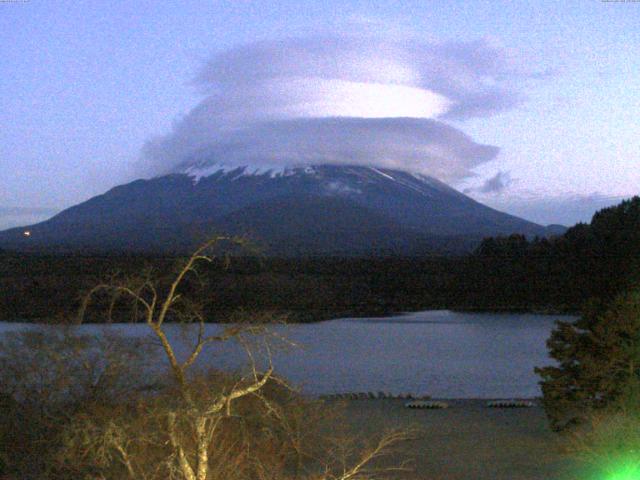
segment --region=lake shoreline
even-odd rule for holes
[[[317,311],[298,312],[294,311],[249,311],[245,313],[248,318],[253,314],[257,314],[263,317],[265,313],[273,313],[274,317],[278,317],[282,320],[267,323],[266,325],[290,324],[295,325],[300,324],[319,323],[348,318],[361,319],[371,318],[380,319],[416,314],[425,311],[449,311],[454,313],[510,315],[520,315],[524,314],[537,315],[579,316],[582,312],[571,309],[537,308],[501,308],[493,309],[470,307],[430,307],[414,310],[377,310]],[[66,323],[55,319],[38,317],[26,319],[0,319],[0,322],[33,324],[38,325],[78,325],[75,321]],[[124,321],[120,320],[106,321],[91,321],[83,321],[82,324],[89,325],[118,324],[140,324],[141,322]],[[225,312],[225,318],[215,319],[204,323],[222,325],[234,323],[228,316],[235,312]],[[181,324],[167,319],[167,323]]]
[[[483,407],[489,409],[501,409],[506,410],[513,409],[542,408],[541,401],[543,397],[537,396],[525,396],[521,397],[506,397],[502,398],[496,397],[433,397],[424,400],[428,401],[449,403],[449,407]],[[334,398],[332,393],[327,395],[314,395],[308,397],[327,402],[352,402],[356,403],[377,402],[396,402],[397,405],[404,405],[409,402],[419,400],[418,398],[413,399],[403,398],[366,398],[360,399],[338,398]],[[534,403],[529,407],[488,407],[486,403],[494,401],[524,401]]]

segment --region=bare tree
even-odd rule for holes
[[[275,374],[271,359],[271,343],[262,324],[248,323],[232,324],[213,336],[207,333],[202,305],[186,296],[185,283],[199,276],[198,265],[214,261],[215,255],[210,251],[224,241],[243,246],[244,240],[220,236],[213,238],[199,247],[177,271],[171,282],[163,287],[146,272],[138,277],[110,281],[94,286],[83,299],[77,321],[82,322],[93,299],[105,294],[109,298],[107,316],[111,319],[116,302],[131,301],[134,319],[141,319],[159,343],[167,361],[175,389],[168,395],[160,395],[146,401],[144,415],[133,418],[124,411],[121,420],[105,418],[99,423],[89,416],[78,418],[65,445],[88,458],[88,463],[97,462],[103,466],[117,464],[121,467],[120,474],[132,479],[171,478],[190,480],[210,480],[216,478],[246,478],[242,469],[251,464],[253,478],[284,478],[283,462],[286,455],[276,450],[277,443],[269,435],[273,424],[288,440],[287,448],[297,453],[298,467],[286,474],[290,479],[308,475],[299,467],[305,456],[324,468],[312,477],[324,480],[350,480],[376,478],[382,473],[390,473],[396,469],[369,470],[368,466],[392,445],[408,438],[406,432],[392,432],[368,449],[347,468],[346,461],[351,455],[345,455],[342,466],[333,461],[319,461],[302,446],[300,425],[295,425],[290,414],[268,396],[267,387],[275,385],[286,388],[285,382]],[[221,376],[214,380],[194,374],[194,366],[207,345],[223,342],[233,339],[245,348],[248,362],[248,373],[237,377]],[[190,323],[195,330],[187,354],[180,356],[166,329],[167,322]],[[256,444],[244,441],[242,435],[252,414],[275,421],[247,434],[264,437],[260,448],[248,447]],[[141,439],[139,433],[148,430],[148,422],[155,422],[155,430],[164,430],[166,436],[162,441],[152,438]],[[261,338],[262,361],[257,361],[251,340]],[[236,429],[222,429],[230,422],[239,422]],[[239,403],[249,412],[239,413],[236,408]],[[154,458],[141,459],[142,449]]]
[[[244,334],[256,332],[260,327],[251,325],[231,326],[218,335],[206,335],[205,330],[205,319],[200,305],[183,298],[180,289],[188,274],[197,274],[196,265],[202,262],[212,262],[214,257],[207,252],[222,240],[241,244],[242,240],[225,237],[215,237],[200,246],[187,260],[179,270],[166,292],[159,291],[159,287],[148,275],[118,283],[103,283],[92,288],[83,301],[78,316],[79,321],[83,320],[91,299],[102,291],[110,294],[112,299],[108,311],[110,317],[116,300],[126,297],[132,300],[136,311],[140,308],[141,317],[159,342],[168,361],[173,379],[179,386],[177,390],[186,409],[195,439],[194,451],[189,451],[177,428],[177,412],[170,412],[167,416],[167,428],[173,456],[176,460],[181,476],[187,480],[206,480],[209,476],[209,445],[223,416],[231,416],[233,401],[257,392],[273,377],[273,367],[270,363],[266,370],[260,372],[250,354],[249,358],[252,362],[250,375],[240,378],[231,388],[220,391],[218,395],[207,397],[207,401],[203,403],[194,395],[193,386],[188,377],[188,371],[194,364],[206,345],[235,338],[241,340]],[[164,327],[168,320],[197,324],[197,336],[189,354],[183,359],[179,359]],[[113,442],[131,478],[137,478],[138,473],[134,469],[122,444],[115,438]]]

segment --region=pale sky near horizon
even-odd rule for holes
[[[286,121],[287,129],[260,126],[262,148],[296,160],[285,144],[305,142],[309,118],[324,133],[337,117],[362,119],[352,128],[381,132],[379,165],[430,172],[481,202],[537,222],[571,224],[589,219],[595,210],[640,192],[640,2],[630,1],[378,1],[187,1],[183,2],[67,0],[54,1],[0,1],[0,224],[0,228],[32,223],[141,175],[158,175],[209,140],[216,149],[242,162],[249,153],[229,150],[226,132],[252,121]],[[419,118],[410,140],[401,149],[396,135],[399,117]],[[305,154],[333,155],[321,146],[304,143]],[[354,140],[349,158],[372,153]],[[406,161],[407,147],[424,153]],[[446,141],[433,143],[433,136],[448,131]]]

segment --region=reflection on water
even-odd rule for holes
[[[394,393],[409,392],[447,398],[489,398],[532,397],[540,394],[533,368],[550,363],[545,344],[555,320],[572,318],[555,315],[462,313],[446,311],[427,311],[393,317],[369,319],[341,319],[318,323],[274,327],[273,331],[290,339],[297,347],[277,350],[272,354],[276,371],[310,394],[352,391],[388,391]],[[239,345],[228,343],[205,351],[201,360],[214,368],[239,369],[245,364],[246,357]],[[114,325],[84,325],[79,328],[84,332],[98,333],[106,329],[117,330],[127,335],[148,336],[146,325],[136,324]],[[172,340],[179,343],[181,356],[187,352],[191,330],[175,325],[166,325]],[[0,323],[0,332],[33,327],[22,324]],[[219,325],[207,325],[207,332],[211,334],[220,331]]]

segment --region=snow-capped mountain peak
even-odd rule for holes
[[[412,254],[443,248],[448,251],[470,248],[486,236],[511,234],[546,235],[544,227],[494,210],[479,203],[434,178],[419,174],[371,166],[323,165],[289,166],[243,166],[192,162],[172,174],[122,185],[62,212],[48,221],[30,227],[29,245],[38,244],[65,247],[154,250],[191,248],[204,235],[212,232],[246,236],[275,254],[363,254],[373,251]],[[0,243],[22,246],[25,242],[24,228],[5,232],[0,237]]]
[[[253,166],[249,165],[239,166],[228,165],[223,163],[216,163],[212,164],[196,164],[181,168],[176,170],[175,173],[180,173],[185,174],[192,178],[196,185],[201,179],[209,177],[213,175],[231,175],[237,178],[244,176],[266,176],[273,178],[285,176],[293,174],[295,167],[275,166]]]

